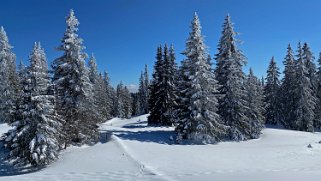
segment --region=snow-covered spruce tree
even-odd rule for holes
[[[108,112],[106,112],[106,115],[107,119],[111,119],[113,116],[113,101],[115,98],[115,93],[114,89],[110,84],[110,79],[108,74],[107,71],[105,71],[103,77],[103,81],[105,85],[107,97],[106,98],[106,110],[108,110]]]
[[[139,90],[138,90],[140,109],[140,114],[147,114],[148,112],[148,107],[149,89],[149,80],[148,69],[147,65],[145,65],[145,69],[143,73],[142,71],[141,74],[139,81]]]
[[[285,68],[283,73],[284,75],[281,86],[280,91],[278,95],[280,96],[281,106],[280,106],[282,114],[281,115],[281,124],[286,128],[291,128],[292,122],[295,119],[293,109],[294,111],[294,102],[295,98],[294,93],[294,87],[295,89],[294,83],[296,76],[296,65],[293,51],[290,45],[290,43],[287,48],[287,53],[284,61],[283,62]]]
[[[11,124],[14,128],[8,132],[5,142],[6,142],[5,146],[11,150],[9,157],[10,159],[14,160],[14,164],[19,165],[24,165],[30,163],[37,166],[49,164],[49,163],[57,158],[59,150],[63,144],[64,138],[62,131],[62,120],[57,114],[54,107],[54,95],[50,95],[50,81],[49,79],[47,62],[44,51],[41,47],[40,43],[36,43],[30,56],[30,65],[26,71],[21,72],[22,79],[21,80],[23,90],[19,109],[17,109],[16,116],[17,120]]]
[[[266,84],[264,88],[264,100],[266,113],[265,111],[265,123],[274,125],[279,124],[281,118],[280,103],[280,95],[279,97],[280,89],[280,84],[279,77],[280,73],[276,63],[274,59],[274,57],[272,57],[267,71]]]
[[[20,83],[22,79],[25,74],[26,68],[28,68],[24,65],[23,61],[20,61],[17,67],[18,84],[20,87],[18,88],[21,88],[21,83]]]
[[[252,138],[257,138],[260,136],[262,128],[264,127],[264,119],[263,112],[264,114],[263,99],[263,93],[262,88],[260,84],[260,80],[254,75],[252,70],[250,67],[250,71],[245,81],[245,87],[246,93],[245,97],[247,110],[245,115],[249,118],[251,126],[250,129],[250,133]]]
[[[17,68],[18,84],[18,88],[19,88],[17,92],[16,93],[16,97],[13,102],[14,105],[12,111],[10,115],[10,122],[7,123],[11,124],[17,120],[21,120],[20,119],[19,115],[20,116],[22,115],[21,111],[24,111],[20,108],[23,106],[21,106],[23,102],[23,82],[24,82],[26,78],[27,68],[23,63],[21,60]]]
[[[179,123],[184,125],[178,125],[178,127],[184,129],[177,129],[178,139],[186,137],[188,139],[196,142],[205,143],[214,143],[219,141],[224,138],[227,127],[222,124],[220,116],[216,113],[218,104],[217,103],[218,85],[211,67],[211,65],[208,60],[208,54],[206,45],[205,45],[203,37],[201,33],[201,27],[199,19],[196,13],[195,14],[191,24],[191,31],[186,42],[186,47],[184,53],[186,57],[184,65],[187,68],[185,73],[188,79],[185,83],[186,85],[186,97],[184,98],[188,100],[188,116],[184,122]]]
[[[149,88],[150,82],[149,77],[148,68],[147,64],[145,64],[144,77],[144,82],[146,91],[145,92],[146,95],[145,106],[144,106],[146,110],[145,111],[147,114],[149,111],[149,107],[148,103],[149,93],[150,95]]]
[[[309,73],[307,68],[305,65],[303,58],[303,51],[301,47],[301,43],[299,43],[297,53],[296,72],[294,82],[294,98],[295,98],[293,110],[294,114],[294,118],[291,126],[292,128],[297,130],[313,132],[314,130],[313,124],[314,116],[314,110],[316,102],[316,98],[313,94],[313,87],[309,78]]]
[[[18,77],[16,71],[16,57],[12,50],[13,47],[9,44],[9,41],[6,33],[3,27],[0,27],[0,83],[0,121],[3,122],[8,122],[8,123],[12,122],[14,118],[13,118],[12,114],[14,114],[15,108],[15,103],[17,96],[17,91],[19,90],[18,83],[19,82]]]
[[[245,75],[241,68],[246,64],[246,59],[241,50],[238,49],[237,45],[237,41],[235,38],[236,32],[234,32],[231,20],[229,14],[225,20],[223,27],[222,36],[220,39],[218,47],[218,54],[216,54],[217,67],[216,67],[215,71],[219,85],[221,85],[219,92],[224,96],[219,99],[219,113],[224,120],[225,124],[230,127],[229,131],[229,135],[230,139],[238,141],[250,139],[255,138],[251,133],[251,126],[252,122],[246,115],[247,108],[246,103],[244,99],[246,92],[245,93],[244,83]]]
[[[100,98],[98,94],[99,94],[99,83],[98,78],[99,80],[99,74],[97,68],[96,59],[94,55],[92,54],[89,59],[88,64],[88,76],[89,80],[93,87],[92,90],[93,100],[93,106],[95,110],[97,110],[97,112],[101,112],[98,109],[100,109],[100,107],[98,107],[98,102]]]
[[[175,54],[174,46],[172,43],[169,50],[169,55],[167,59],[165,59],[164,63],[165,73],[164,78],[164,82],[166,89],[165,94],[166,98],[165,100],[166,102],[165,106],[167,107],[165,113],[165,119],[166,121],[162,124],[165,125],[173,125],[175,122],[175,108],[177,104],[176,99],[177,101],[178,96],[177,95],[177,65],[175,62],[176,59]]]
[[[161,113],[159,123],[163,126],[172,126],[174,122],[173,108],[174,108],[176,97],[175,77],[176,69],[175,60],[174,49],[173,45],[169,51],[167,44],[165,44],[163,55],[163,64],[161,74],[162,72],[162,79],[160,83],[159,81],[158,100],[160,105],[159,109]]]
[[[134,116],[140,115],[140,109],[139,98],[139,94],[137,93],[131,93],[132,99],[132,107],[131,105],[132,109],[132,113],[130,113]]]
[[[159,99],[160,97],[159,92],[161,84],[160,84],[163,79],[162,76],[163,76],[162,72],[163,68],[163,56],[162,47],[161,45],[157,48],[156,61],[154,67],[154,71],[152,75],[153,78],[151,82],[150,89],[150,95],[148,100],[149,104],[150,115],[148,117],[148,125],[159,125],[162,113],[161,113],[159,107],[160,109],[161,105]]]
[[[303,47],[302,48],[303,51],[302,56],[304,64],[308,72],[308,78],[309,78],[313,89],[312,94],[315,98],[316,103],[314,111],[315,113],[314,123],[313,123],[315,128],[318,128],[320,124],[318,122],[318,117],[319,111],[317,110],[318,108],[319,99],[317,94],[318,88],[318,84],[319,82],[317,77],[317,73],[316,66],[314,62],[315,57],[314,57],[312,52],[311,52],[310,48],[307,43],[304,43]]]
[[[130,92],[127,87],[128,86],[125,86],[122,91],[122,97],[124,108],[125,119],[126,118],[131,118],[132,114],[131,115],[132,111],[132,98]]]
[[[111,106],[112,102],[109,97],[108,92],[108,86],[105,81],[104,78],[100,72],[97,82],[98,89],[97,94],[98,96],[96,97],[97,101],[97,104],[99,108],[100,113],[99,111],[100,117],[103,119],[100,121],[105,121],[111,118],[111,111],[112,107]],[[97,98],[100,97],[100,99]]]
[[[102,75],[98,72],[97,68],[96,59],[93,54],[92,55],[89,60],[88,64],[89,72],[89,79],[93,87],[92,92],[93,90],[93,109],[97,111],[93,112],[95,113],[97,118],[98,118],[98,122],[102,122],[107,120],[110,117],[108,107],[108,102],[107,104],[108,98],[106,85],[104,82]]]
[[[318,129],[320,129],[321,127],[321,53],[319,53],[318,66],[318,68],[316,74],[316,82],[315,87],[316,103],[315,112],[314,127]]]
[[[22,118],[22,112],[25,111],[21,108],[23,108],[23,101],[24,101],[23,97],[24,95],[23,90],[26,83],[27,73],[28,72],[27,68],[23,63],[21,60],[18,66],[18,68],[17,75],[18,73],[18,80],[19,90],[17,93],[17,98],[14,103],[15,103],[15,108],[11,116],[10,122],[8,124],[12,126],[14,126],[11,124],[14,124],[17,120],[21,120]],[[10,148],[12,144],[12,140],[11,138],[7,139],[9,134],[11,134],[11,131],[8,131],[8,132],[4,134],[4,141],[5,141],[4,145],[6,148]],[[14,130],[13,128],[12,130]],[[6,139],[8,140],[5,140]]]
[[[149,80],[148,68],[147,64],[145,64],[144,77],[144,90],[145,88],[144,92],[145,96],[144,94],[145,99],[144,97],[144,102],[143,106],[144,108],[144,112],[142,113],[147,114],[149,111],[148,99],[149,97],[149,83],[150,85]]]
[[[89,79],[92,84],[95,84],[98,78],[99,74],[97,68],[96,59],[94,55],[95,54],[92,54],[88,62],[89,73],[88,77],[89,75]]]
[[[122,84],[124,83],[120,82],[117,86],[116,95],[116,99],[114,107],[115,110],[114,111],[116,115],[116,117],[123,118],[131,118],[132,114],[132,98],[130,93],[127,87]]]
[[[98,127],[96,124],[98,121],[92,108],[93,106],[92,85],[88,77],[88,71],[85,65],[85,59],[87,56],[84,52],[83,40],[79,38],[77,32],[79,23],[72,9],[66,19],[67,27],[60,46],[58,49],[63,52],[62,56],[54,60],[52,67],[53,71],[53,82],[55,85],[57,101],[57,106],[58,112],[66,121],[64,125],[64,131],[67,135],[66,143],[89,143],[98,139]]]
[[[19,91],[17,93],[17,98],[14,103],[15,105],[14,110],[10,116],[11,116],[10,122],[8,124],[12,126],[16,126],[13,124],[18,123],[17,120],[22,120],[22,114],[24,111],[24,105],[23,107],[24,101],[24,93],[23,89],[26,84],[27,75],[26,77],[28,71],[26,66],[24,65],[22,61],[21,60],[18,66],[18,78],[19,82],[18,83],[19,87]],[[16,129],[13,129],[5,133],[2,141],[4,141],[4,145],[6,148],[10,148],[13,143],[12,137],[12,135],[9,137],[8,137],[10,134],[16,134],[12,132]]]
[[[149,118],[154,125],[172,126],[174,122],[174,116],[173,111],[176,99],[176,87],[175,80],[176,72],[175,55],[173,46],[170,51],[168,47],[169,46],[165,45],[163,55],[160,51],[157,55],[157,60],[155,64],[155,68],[153,76],[153,79],[151,87],[151,95],[150,99],[154,101],[150,103],[150,108],[151,112]],[[161,47],[159,49],[161,52]],[[151,119],[155,119],[152,121]]]
[[[115,109],[116,114],[117,112],[116,116],[122,118],[131,118],[132,114],[132,98],[130,93],[127,87],[122,84],[124,83],[120,82],[117,86],[117,91],[116,93],[117,97],[117,101],[115,107],[116,111]]]
[[[146,94],[146,89],[144,81],[144,76],[142,71],[139,79],[138,97],[139,107],[140,108],[139,112],[139,116],[140,115],[144,114],[145,110],[144,104],[145,106],[146,97],[144,96],[146,96],[145,92]]]
[[[313,55],[310,49],[310,48],[307,43],[304,43],[302,49],[302,56],[304,64],[308,72],[308,77],[310,80],[313,87],[313,93],[315,96],[315,92],[316,86],[315,87],[316,81],[316,66],[314,62],[315,57]]]
[[[101,73],[100,73],[97,78],[96,83],[93,85],[95,86],[94,89],[95,90],[94,95],[95,104],[97,108],[98,118],[99,116],[99,121],[102,122],[107,120],[111,118],[111,110],[110,112],[111,107],[110,106],[111,102],[109,99],[108,90],[106,86],[107,86]]]
[[[261,81],[261,85],[264,90],[265,84],[265,79],[262,75]]]
[[[176,93],[177,97],[176,100],[176,104],[174,107],[175,122],[174,123],[176,132],[179,133],[177,138],[177,142],[181,142],[183,138],[184,139],[187,139],[187,132],[185,129],[185,124],[189,118],[190,117],[189,104],[189,99],[187,95],[187,94],[189,87],[189,80],[188,73],[189,61],[187,61],[183,60],[177,72],[177,80]]]
[[[126,115],[124,105],[124,100],[123,100],[124,98],[123,93],[124,87],[122,82],[121,82],[117,85],[116,92],[116,98],[114,106],[114,112],[116,117],[122,118],[126,118]]]

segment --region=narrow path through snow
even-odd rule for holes
[[[119,142],[111,134],[111,132],[105,130],[101,130],[101,142],[93,146],[71,147],[64,151],[62,153],[59,160],[42,170],[26,174],[19,175],[11,174],[8,166],[2,161],[0,165],[0,180],[4,180],[6,181],[11,180],[15,181],[26,180],[38,181],[43,180],[49,181],[54,180],[56,181],[65,180],[77,181],[82,180],[98,180],[119,181],[136,180],[134,181],[164,180],[163,178],[158,176],[131,157]],[[0,130],[0,134],[5,132],[10,128],[6,127]],[[2,149],[0,155],[5,154]],[[1,124],[0,128],[2,128]]]

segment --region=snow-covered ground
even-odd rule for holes
[[[262,180],[321,180],[321,144],[317,143],[321,140],[321,134],[268,128],[264,129],[260,139],[243,142],[225,142],[214,145],[176,145],[169,139],[173,132],[173,128],[159,127],[146,127],[146,115],[130,119],[113,119],[101,125],[101,142],[93,146],[73,147],[63,152],[60,159],[46,168],[36,172],[19,175],[1,160],[0,167],[0,180],[185,180],[251,180],[255,181]],[[0,125],[0,133],[6,132],[8,126]],[[310,143],[313,148],[307,148]],[[0,156],[4,155],[2,150]]]

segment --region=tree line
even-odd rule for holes
[[[280,125],[290,129],[313,132],[321,127],[321,57],[317,69],[314,61],[314,57],[307,43],[299,44],[295,56],[289,44],[284,62],[284,77],[280,81],[280,72],[274,59],[271,59],[266,78],[261,80],[255,76],[251,68],[248,74],[243,72],[243,68],[248,60],[238,46],[238,41],[230,16],[226,16],[221,36],[218,45],[218,52],[214,55],[215,65],[213,63],[202,34],[199,16],[195,14],[190,26],[191,30],[187,39],[183,53],[185,57],[177,66],[174,45],[157,46],[154,70],[150,81],[147,64],[139,79],[139,85],[138,92],[132,93],[121,81],[114,89],[110,83],[108,72],[99,73],[94,55],[88,56],[85,52],[83,41],[78,35],[79,22],[72,9],[66,19],[66,29],[58,49],[62,55],[54,60],[49,68],[45,52],[40,43],[35,43],[29,57],[29,65],[25,66],[22,62],[16,67],[16,58],[3,27],[0,28],[0,93],[0,119],[14,128],[9,130],[1,139],[5,148],[9,150],[8,158],[14,165],[21,166],[28,164],[39,166],[46,165],[57,159],[60,151],[71,145],[93,144],[99,140],[98,124],[114,117],[128,118],[149,113],[148,118],[148,126],[175,126],[176,142],[181,144],[184,140],[199,143],[214,143],[226,140],[240,141],[258,138],[265,124]]]
[[[239,141],[258,138],[265,124],[280,125],[288,129],[312,132],[321,127],[321,109],[320,105],[321,97],[321,57],[319,61],[318,71],[314,62],[314,57],[307,43],[299,43],[296,55],[295,56],[289,44],[286,56],[283,62],[285,66],[283,79],[280,81],[280,73],[274,58],[271,59],[266,78],[261,80],[255,76],[251,67],[248,74],[243,72],[243,67],[248,62],[245,56],[238,46],[238,40],[229,14],[225,19],[221,36],[217,47],[218,52],[214,55],[215,65],[212,65],[212,59],[205,44],[198,15],[196,13],[191,23],[191,30],[187,39],[184,53],[185,57],[178,67],[175,63],[175,55],[173,45],[169,49],[166,44],[157,48],[153,77],[150,87],[149,107],[150,113],[148,120],[148,125],[175,126],[176,136],[176,142],[180,143],[185,140],[201,143],[214,143],[224,140],[230,140]]]

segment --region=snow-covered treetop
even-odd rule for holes
[[[93,53],[92,54],[90,58],[88,64],[89,62],[89,66],[91,70],[92,69],[95,71],[97,72],[94,72],[98,74],[97,70],[97,66],[96,59]]]
[[[252,67],[250,67],[249,72],[249,76],[251,77],[255,76],[254,75]]]
[[[271,62],[269,63],[274,64],[276,63],[274,57],[275,56],[272,56],[271,61]]]
[[[219,53],[215,56],[217,56],[216,60],[227,60],[228,57],[232,56],[232,58],[233,58],[243,65],[246,64],[246,58],[243,53],[242,51],[237,48],[237,44],[241,41],[235,38],[235,37],[238,33],[234,31],[233,23],[232,23],[230,15],[228,14],[225,19],[225,21],[223,25],[223,29],[221,38],[220,38],[218,47]]]
[[[314,57],[310,49],[309,45],[305,42],[302,48],[306,55],[304,56],[307,56],[307,59],[313,61],[314,59]]]
[[[315,57],[314,57],[312,52],[311,52],[310,48],[307,43],[304,43],[304,44],[302,48],[303,52],[303,60],[305,65],[308,70],[309,74],[309,78],[311,79],[314,79],[314,75],[316,71],[316,65],[315,67],[314,61]],[[313,81],[315,80],[311,80]]]
[[[274,88],[272,89],[278,89],[273,86],[277,86],[279,85],[279,81],[278,78],[280,73],[273,55],[271,61],[270,59],[269,68],[268,66],[266,81],[267,79],[266,85],[267,83],[266,89],[270,89],[271,88],[270,85]]]
[[[104,71],[104,73],[103,78],[105,82],[109,84],[110,79],[107,71]]]
[[[69,14],[66,19],[66,23],[68,28],[66,29],[69,29],[74,32],[77,32],[78,30],[79,21],[78,20],[75,16],[73,9],[71,9]]]
[[[8,37],[6,33],[6,31],[5,31],[3,26],[1,26],[0,29],[0,49],[1,53],[3,51],[7,51],[13,48],[14,47],[9,44],[9,42]]]
[[[4,42],[8,42],[8,38],[5,31],[3,26],[1,26],[0,29],[0,39],[1,43]]]
[[[78,29],[79,22],[75,15],[73,10],[70,10],[70,12],[68,16],[66,18],[66,23],[67,27],[65,32],[64,37],[62,40],[62,45],[57,49],[61,50],[65,51],[65,52],[67,55],[79,60],[84,60],[86,57],[87,59],[87,54],[86,54],[82,52],[85,48],[83,45],[83,40],[80,38],[79,38],[77,33]]]
[[[175,51],[173,43],[172,45],[171,43],[170,50],[169,49],[170,53],[171,61],[174,61],[175,63]]]
[[[32,52],[29,57],[30,59],[31,66],[29,67],[39,68],[43,68],[47,69],[47,63],[46,56],[44,50],[41,46],[41,43],[39,42],[35,42],[34,45]]]
[[[284,72],[287,72],[287,67],[289,66],[293,66],[294,64],[294,59],[295,61],[294,54],[294,53],[292,49],[290,44],[288,44],[287,51],[287,53],[285,59],[283,63],[285,64],[285,68]]]
[[[301,42],[298,43],[297,56],[296,54],[297,58],[298,63],[299,61],[303,61],[303,52]]]
[[[194,16],[191,26],[192,30],[193,30],[190,35],[192,36],[190,37],[201,37],[201,27],[199,18],[196,12],[195,11]]]
[[[185,54],[189,59],[193,59],[198,58],[193,56],[197,55],[199,59],[200,58],[202,59],[206,57],[207,57],[207,48],[204,42],[204,39],[201,33],[201,26],[199,18],[196,12],[195,13],[193,19],[190,26],[192,30],[189,34],[190,35],[186,42],[186,50],[182,53]]]
[[[90,58],[88,63],[89,71],[89,79],[91,82],[91,83],[95,84],[97,80],[95,79],[97,79],[99,74],[97,68],[96,59],[93,53]]]

